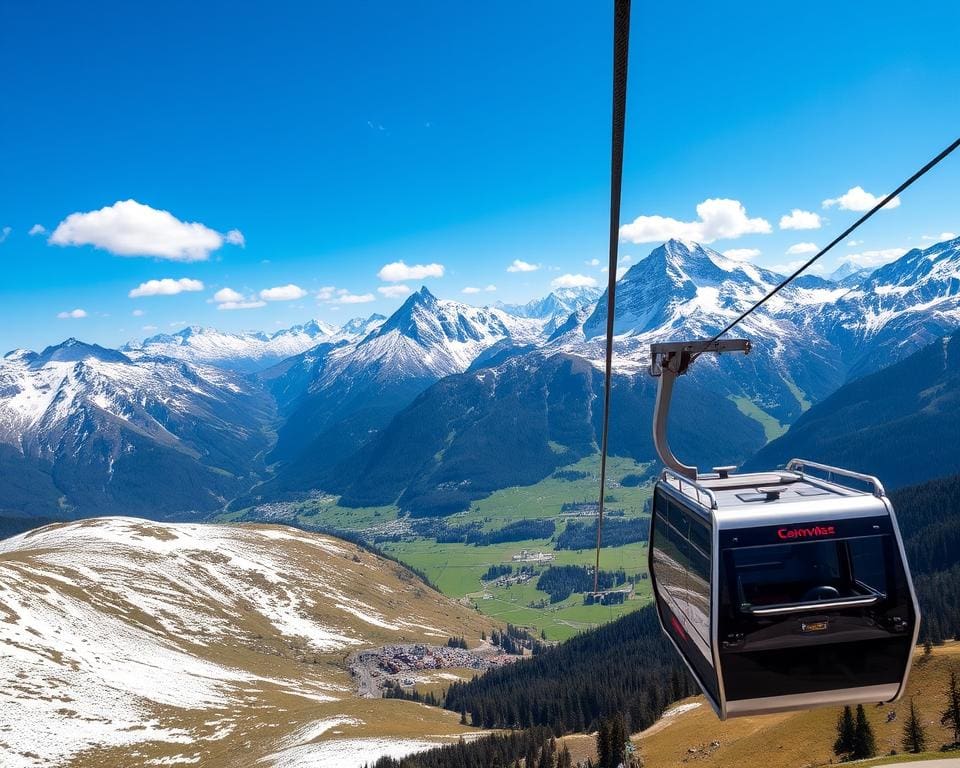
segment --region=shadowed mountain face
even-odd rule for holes
[[[599,440],[602,373],[577,356],[533,354],[513,359],[494,369],[484,369],[442,380],[422,394],[349,462],[326,478],[328,486],[343,493],[342,504],[361,506],[398,502],[402,508],[418,516],[449,514],[498,488],[535,483],[558,468],[596,452]],[[677,392],[673,442],[680,455],[709,466],[728,456],[745,457],[764,442],[760,424],[743,415],[729,399],[701,387],[692,381]],[[652,455],[651,418],[656,383],[645,377],[617,376],[612,391],[611,452],[647,461]]]
[[[134,361],[121,353],[71,340],[37,354],[11,353],[0,361],[0,434],[2,471],[0,509],[34,515],[87,515],[112,511],[154,515],[191,510],[214,510],[257,478],[258,456],[270,442],[265,428],[274,414],[271,399],[257,387],[219,369],[192,366],[172,359],[143,359]],[[35,478],[25,487],[25,477]]]
[[[900,362],[844,386],[803,415],[785,434],[765,447],[745,465],[745,469],[762,469],[781,465],[793,457],[804,457],[876,475],[889,487],[897,487],[960,471],[960,360],[960,334],[938,340]]]

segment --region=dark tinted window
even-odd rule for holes
[[[852,597],[870,593],[866,588],[885,593],[886,580],[883,536],[849,540],[830,540],[743,548],[731,550],[736,600],[739,604],[758,606],[800,603],[836,597]]]

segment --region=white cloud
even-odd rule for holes
[[[265,301],[250,299],[251,300],[233,301],[227,301],[217,305],[217,309],[226,311],[233,310],[242,310],[259,308],[267,305]]]
[[[533,272],[540,269],[540,264],[533,264],[516,258],[507,269],[506,271],[511,273],[522,272]]]
[[[484,289],[484,291],[489,292],[493,292],[497,291],[497,286],[493,284],[488,284]]]
[[[848,255],[841,260],[850,263],[860,267],[877,267],[893,261],[905,254],[907,250],[903,248],[888,248],[890,249],[870,250]]]
[[[0,245],[8,238],[12,231],[12,228],[9,226],[5,226],[0,229]]]
[[[481,293],[481,289],[477,287],[471,286],[467,286],[462,289],[462,293],[471,295]]]
[[[319,289],[316,294],[317,301],[329,301],[335,298],[336,290],[335,286],[326,286]]]
[[[396,284],[398,285],[381,286],[377,288],[377,291],[386,298],[400,298],[410,293],[410,288],[404,284]]]
[[[862,244],[865,241],[852,239],[846,242],[846,246],[851,247],[855,247]]]
[[[949,232],[942,232],[938,235],[925,235],[921,236],[922,240],[937,242],[943,242],[948,240],[952,240],[958,237],[957,233]]]
[[[237,229],[232,229],[224,234],[224,240],[230,244],[245,247],[245,238],[241,231]]]
[[[148,332],[156,331],[157,330],[157,326],[153,325],[146,325],[142,327],[142,330]]]
[[[300,299],[307,295],[307,291],[294,284],[286,284],[288,285],[274,287],[262,290],[259,293],[260,299],[267,301],[290,301]]]
[[[64,311],[57,314],[57,318],[62,319],[79,319],[87,317],[87,312],[79,307],[70,311]]]
[[[598,284],[596,279],[592,277],[579,274],[564,274],[552,280],[550,285],[554,288],[596,287]]]
[[[837,206],[841,209],[859,212],[867,211],[873,208],[882,200],[884,196],[876,196],[866,191],[861,186],[854,186],[842,195],[836,198],[824,200],[822,204],[824,208]],[[900,203],[899,197],[895,197],[883,208],[887,210],[898,207]]]
[[[31,236],[46,234],[47,230],[43,225],[39,224],[34,224],[27,233]]]
[[[407,280],[419,280],[427,278],[439,278],[443,277],[445,269],[443,265],[436,263],[421,265],[408,265],[402,260],[384,265],[377,274],[379,279],[386,282],[401,282]]]
[[[207,260],[211,252],[219,249],[226,242],[236,242],[239,232],[233,230],[229,238],[202,224],[195,222],[183,222],[165,210],[158,210],[133,200],[120,201],[96,211],[72,213],[57,226],[47,242],[57,245],[91,245],[119,256],[143,256],[187,262]]]
[[[790,246],[785,253],[788,255],[799,255],[815,253],[820,250],[816,244],[811,242],[801,242]]]
[[[228,287],[224,287],[215,293],[212,298],[213,302],[217,303],[234,302],[239,302],[244,300],[246,298],[240,292]]]
[[[585,266],[596,267],[600,267],[600,259],[594,258],[584,262]]]
[[[794,208],[789,214],[782,216],[779,222],[779,228],[782,230],[800,230],[819,229],[822,224],[820,215],[814,212],[810,212]]]
[[[625,266],[618,266],[616,274],[616,279],[619,280],[629,271],[629,267]],[[609,266],[605,266],[600,269],[602,273],[609,274]]]
[[[372,293],[358,294],[353,294],[347,291],[343,290],[337,293],[341,294],[337,297],[337,302],[341,304],[358,304],[367,303],[375,301],[375,297]]]
[[[722,252],[722,255],[734,261],[748,261],[761,255],[761,251],[759,249],[751,248],[740,248],[736,249],[729,249]]]
[[[149,296],[168,295],[174,295],[184,292],[195,292],[204,290],[204,284],[198,280],[187,278],[174,279],[170,278],[148,280],[128,292],[129,298],[137,298]]]
[[[620,239],[634,243],[662,242],[673,238],[704,243],[710,243],[719,239],[732,239],[748,234],[764,234],[772,232],[771,224],[762,218],[749,218],[743,205],[738,200],[714,198],[705,200],[696,207],[699,221],[685,222],[657,215],[638,217],[631,223],[620,226]]]
[[[223,287],[215,293],[210,301],[217,303],[217,309],[226,311],[252,309],[258,308],[266,306],[266,301],[257,299],[255,296],[247,296],[229,287]]]
[[[141,317],[145,315],[145,314],[144,310],[140,309],[136,309],[131,312],[132,316],[137,317]]]

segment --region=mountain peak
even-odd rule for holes
[[[95,344],[89,344],[72,337],[70,337],[60,344],[46,347],[32,362],[36,365],[43,365],[49,362],[77,362],[89,359],[96,359],[106,362],[131,363],[130,359],[119,351],[105,348]]]

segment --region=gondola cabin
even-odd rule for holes
[[[736,475],[726,468],[690,479],[671,469],[664,470],[654,489],[649,565],[661,625],[721,718],[826,705],[894,701],[903,691],[918,633],[919,614],[894,511],[876,478],[794,459],[783,471]]]

